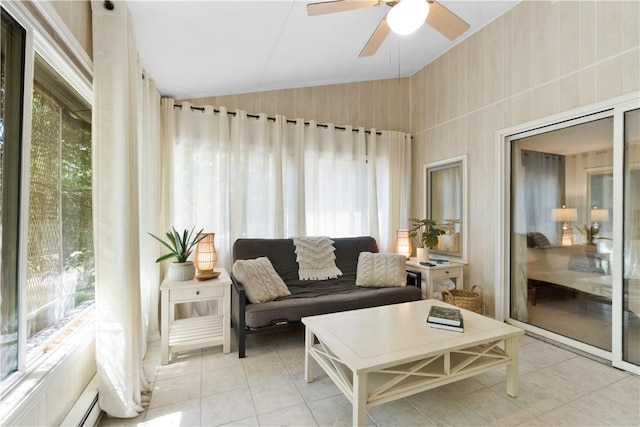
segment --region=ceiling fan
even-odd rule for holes
[[[391,8],[379,24],[360,53],[360,58],[374,55],[391,30],[400,34],[404,28],[400,29],[398,22],[404,19],[413,20],[413,24],[409,23],[410,31],[404,31],[405,35],[415,30],[425,22],[441,33],[450,40],[454,40],[468,29],[470,25],[448,9],[436,1],[430,0],[335,0],[307,4],[307,12],[309,16],[313,16],[366,8],[385,4]],[[409,8],[416,7],[417,11]]]

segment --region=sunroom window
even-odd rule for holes
[[[54,47],[34,32],[29,23],[18,12],[17,19],[2,7],[2,50],[0,108],[0,271],[1,282],[0,315],[0,390],[4,394],[24,374],[36,366],[41,356],[53,350],[82,312],[93,305],[94,289],[92,219],[91,118],[90,89],[88,83],[71,70]]]

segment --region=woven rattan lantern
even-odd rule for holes
[[[406,229],[397,229],[396,253],[404,255],[408,259],[410,258],[412,251],[410,236],[410,230]]]
[[[194,262],[198,271],[196,278],[212,278],[217,277],[213,270],[217,262],[217,254],[214,243],[214,233],[201,233],[206,236],[196,246],[194,257]]]

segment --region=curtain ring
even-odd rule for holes
[[[111,11],[112,10],[116,7],[115,6],[113,2],[109,0],[105,0],[103,3],[103,4],[105,8],[106,9]]]

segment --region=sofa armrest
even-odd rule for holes
[[[415,286],[419,288],[421,288],[421,283],[422,281],[421,276],[421,272],[417,272],[406,270],[407,276],[407,285],[410,286]]]
[[[247,303],[246,292],[243,284],[239,281],[231,273],[230,277],[232,281],[231,304],[231,314],[232,324],[236,332],[238,343],[239,358],[245,357],[245,349],[246,327],[245,310]]]

